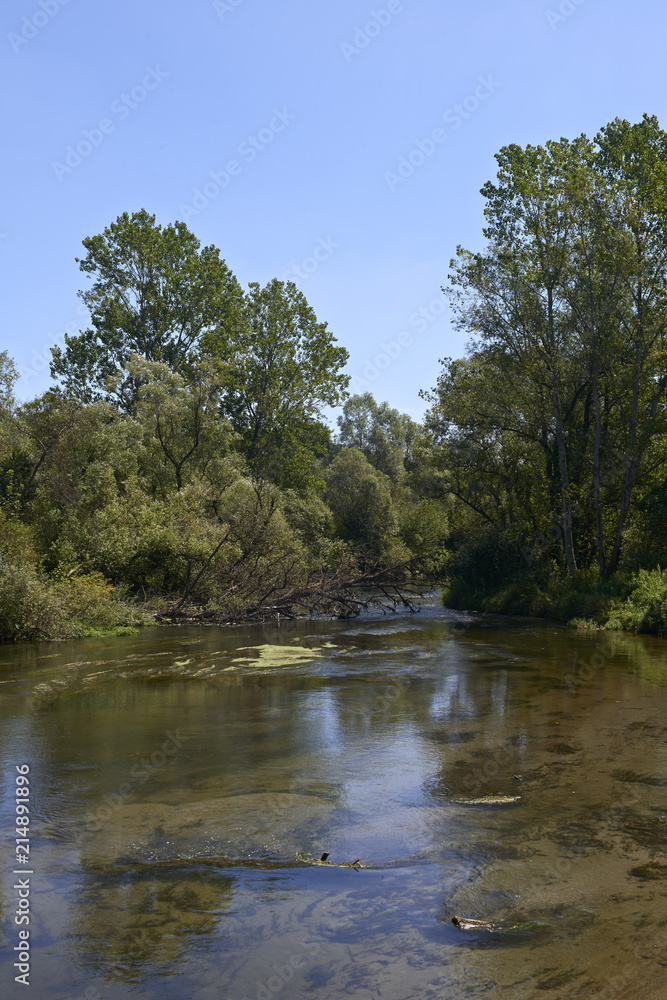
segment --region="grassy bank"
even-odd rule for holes
[[[610,580],[602,580],[593,571],[581,571],[572,579],[553,572],[538,579],[528,569],[495,588],[481,589],[459,580],[453,582],[443,591],[442,600],[446,607],[496,613],[541,617],[581,627],[640,632],[667,638],[667,571],[657,570],[643,570],[627,575],[617,575]]]

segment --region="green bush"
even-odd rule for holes
[[[47,580],[31,565],[3,561],[0,565],[0,639],[18,640],[45,637],[51,634],[56,614],[55,603]]]
[[[606,628],[650,633],[667,638],[667,571],[658,570],[640,570],[631,578],[630,591],[624,598],[618,598],[610,602],[608,619],[605,624]]]
[[[100,574],[96,573],[54,581],[30,565],[4,562],[0,566],[0,639],[11,640],[71,638],[89,635],[114,633],[143,623],[145,615],[137,606],[124,602]]]
[[[391,482],[387,476],[373,467],[362,453],[355,448],[345,448],[327,469],[325,474],[327,483],[324,499],[333,513],[335,533],[344,540],[363,547],[374,555],[382,554],[391,546],[392,536],[396,535],[398,524],[391,493]]]

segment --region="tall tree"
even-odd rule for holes
[[[635,487],[645,453],[655,435],[664,429],[665,411],[664,403],[667,381],[667,133],[659,127],[657,118],[644,115],[643,120],[633,125],[618,118],[602,129],[597,137],[599,148],[598,165],[603,175],[620,188],[624,212],[623,224],[627,242],[625,294],[618,297],[620,307],[617,311],[625,349],[622,364],[616,363],[612,371],[625,428],[623,438],[624,465],[618,514],[608,572],[613,574],[619,563],[625,527]]]
[[[486,343],[508,353],[519,364],[524,377],[541,390],[548,387],[560,478],[563,537],[567,567],[572,576],[576,570],[571,479],[565,429],[567,380],[572,369],[573,348],[562,291],[569,270],[574,221],[569,200],[593,154],[590,142],[583,136],[573,141],[548,142],[545,147],[504,147],[496,157],[499,165],[497,182],[484,185],[487,250],[474,255],[460,248],[451,279],[453,304],[460,326],[479,333]]]
[[[238,323],[243,294],[240,286],[214,246],[203,247],[182,221],[163,227],[155,224],[155,217],[143,209],[133,214],[124,213],[102,233],[82,240],[88,254],[78,261],[81,270],[93,279],[92,287],[79,293],[91,313],[91,327],[77,335],[65,337],[66,348],[53,348],[51,372],[68,394],[85,401],[113,396],[127,412],[133,408],[140,382],[126,367],[132,353],[151,361],[162,361],[178,372],[198,350],[203,336],[212,330],[232,328]]]
[[[554,510],[545,487],[557,471],[562,545],[569,574],[595,558],[602,577],[616,572],[637,489],[655,488],[657,454],[655,444],[667,428],[667,137],[653,117],[636,124],[616,120],[601,130],[594,143],[583,136],[538,147],[505,147],[498,155],[498,178],[484,186],[487,245],[476,255],[459,248],[450,283],[455,315],[460,327],[480,337],[464,362],[448,363],[432,397],[428,423],[445,448],[459,484],[459,497],[492,523],[504,522],[519,510],[530,519],[545,501]],[[534,472],[526,504],[525,477],[506,475],[508,454]],[[527,447],[532,440],[544,455],[546,480],[542,481]],[[489,478],[502,470],[507,493],[488,491]],[[475,473],[465,472],[469,455],[475,454]]]
[[[418,424],[406,414],[402,414],[385,402],[378,404],[370,392],[359,395],[353,395],[344,403],[342,415],[338,417],[339,441],[345,446],[353,447],[363,452],[372,465],[396,481],[401,478],[405,470],[405,462],[418,429]]]
[[[263,288],[257,283],[251,283],[245,297],[242,320],[232,337],[222,324],[204,338],[204,348],[227,364],[230,374],[227,382],[225,407],[238,431],[243,435],[247,457],[257,470],[271,468],[278,443],[282,448],[299,445],[299,439],[318,418],[322,405],[337,406],[344,398],[349,379],[342,371],[348,359],[348,351],[338,346],[326,323],[318,321],[315,312],[294,284],[273,279]]]

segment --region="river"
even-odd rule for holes
[[[338,1000],[343,997],[407,1000],[502,998],[667,998],[667,743],[667,646],[662,640],[617,633],[572,631],[544,622],[457,614],[433,604],[417,613],[222,629],[152,628],[121,638],[0,646],[0,712],[3,772],[2,997],[185,1000]],[[14,831],[18,787],[29,788],[29,859],[17,861]],[[14,980],[16,955],[28,956],[20,929],[29,930],[29,992]],[[29,925],[14,918],[29,906]]]

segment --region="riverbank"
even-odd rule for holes
[[[227,601],[185,602],[180,594],[151,594],[138,596],[122,585],[115,587],[98,572],[54,580],[38,569],[28,565],[7,567],[0,564],[0,641],[64,640],[118,636],[135,632],[144,625],[209,625],[262,624],[284,620],[322,617],[339,618],[352,617],[374,605],[391,611],[403,607],[412,610],[434,586],[433,582],[399,582],[383,569],[348,575],[335,572],[306,581],[301,588],[287,587],[260,600],[234,600],[234,594]],[[436,593],[432,593],[433,602],[437,601]]]
[[[326,594],[321,590],[298,595],[303,607],[299,614],[279,596],[264,606],[181,607],[178,596],[160,595],[141,600],[122,587],[114,587],[98,573],[54,581],[27,566],[13,572],[10,580],[0,570],[0,640],[57,640],[122,635],[155,624],[220,625],[254,622],[259,623],[293,617],[313,617],[326,610],[333,617],[353,616],[371,603],[412,607],[411,601],[419,599],[412,588],[385,584],[376,595],[337,588]],[[456,579],[442,590],[442,604],[452,609],[543,618],[581,628],[637,632],[667,638],[667,570],[642,570],[603,581],[592,571],[581,571],[571,580],[555,573],[537,578],[528,571],[517,574],[494,588],[478,588]]]
[[[537,579],[527,571],[491,590],[476,589],[460,581],[454,581],[443,591],[442,600],[445,606],[455,609],[546,618],[581,628],[617,630],[650,634],[667,639],[667,571],[657,570],[640,570],[631,574],[618,574],[609,580],[602,580],[593,571],[581,571],[572,579],[554,574]]]

